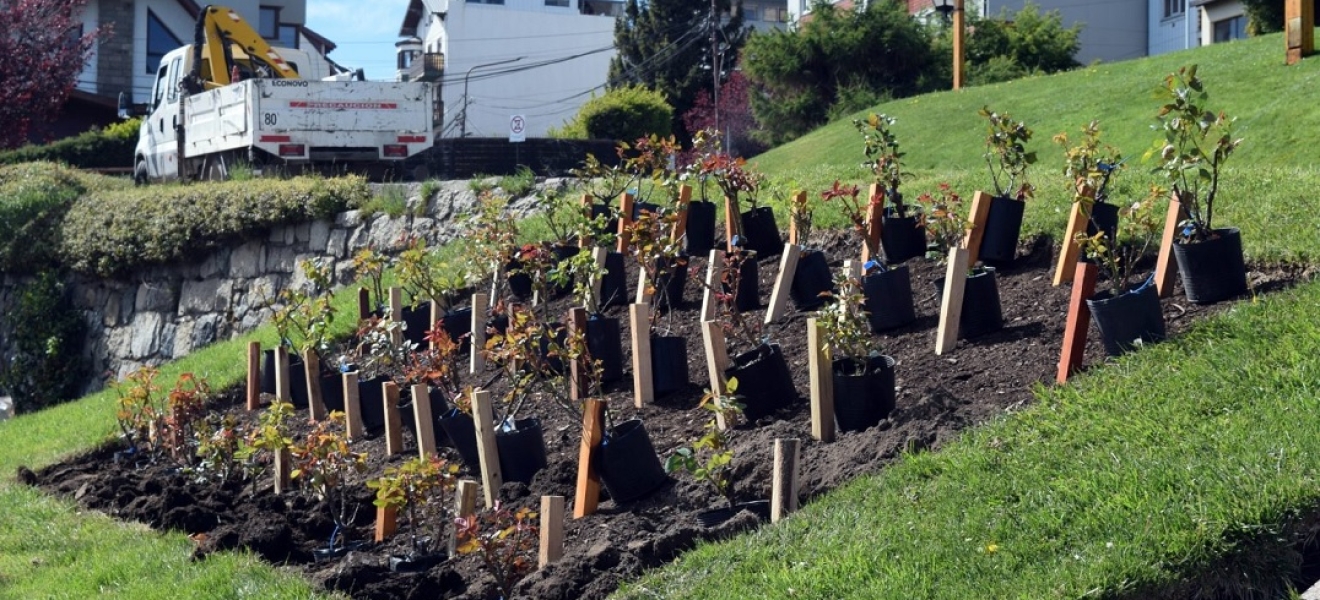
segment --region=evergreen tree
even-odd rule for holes
[[[673,131],[686,139],[686,130],[680,117],[694,106],[699,93],[713,89],[711,27],[715,24],[720,80],[723,84],[736,65],[736,59],[745,39],[741,0],[628,0],[623,14],[616,21],[615,32],[616,55],[610,64],[608,83],[611,88],[632,84],[641,84],[662,92],[674,109]],[[717,24],[712,18],[712,7],[720,16]]]

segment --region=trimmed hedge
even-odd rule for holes
[[[85,192],[87,186],[84,176],[72,169],[51,163],[31,163],[14,166],[0,166],[0,272],[15,274],[31,274],[58,263],[61,231],[60,222],[77,198]]]
[[[551,136],[572,139],[606,139],[631,141],[654,134],[667,137],[672,131],[673,109],[665,99],[664,94],[639,85],[631,85],[609,90],[604,95],[588,100],[574,117],[561,128],[552,129]]]
[[[76,271],[114,277],[142,265],[171,263],[194,253],[206,251],[280,225],[309,220],[333,218],[336,213],[362,205],[372,194],[363,177],[352,176],[332,179],[301,177],[285,180],[257,180],[199,184],[154,186],[90,193],[75,202],[64,221],[62,255],[67,265]]]
[[[93,129],[70,138],[65,138],[46,145],[30,145],[7,151],[0,152],[0,164],[15,164],[39,161],[53,161],[84,169],[132,167],[134,150],[137,142],[141,120],[136,118],[114,124],[104,129]]]

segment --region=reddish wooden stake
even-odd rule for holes
[[[972,226],[967,232],[962,246],[968,250],[968,266],[975,266],[979,257],[979,252],[992,199],[991,196],[981,191],[976,191],[974,195],[969,216]]]
[[[586,357],[580,357],[570,362],[570,398],[575,401],[583,400],[589,392],[587,375],[589,367]],[[570,339],[581,334],[585,342],[587,320],[587,314],[584,307],[574,307],[569,309],[567,317],[568,333]]]
[[[342,373],[342,379],[346,426],[350,441],[362,440],[365,436],[360,399],[359,376],[357,371]]]
[[[364,287],[360,287],[358,291],[358,304],[359,320],[364,320],[368,319],[372,316],[371,299],[369,290]]]
[[[631,244],[631,236],[630,231],[633,222],[634,200],[632,194],[625,192],[621,198],[621,213],[619,217],[619,226],[616,244],[616,250],[620,253],[628,254]]]
[[[1056,287],[1072,281],[1075,270],[1075,266],[1079,258],[1081,247],[1076,241],[1076,234],[1086,232],[1086,227],[1089,220],[1089,211],[1083,207],[1083,202],[1073,202],[1068,222],[1060,249],[1052,284]]]
[[[730,198],[725,196],[726,238],[726,252],[733,252],[737,249],[734,245],[734,238],[742,232],[740,207],[736,198]]]
[[[251,411],[260,409],[260,377],[261,347],[260,342],[254,341],[249,343],[247,357],[247,376],[246,409]]]
[[[374,535],[374,541],[378,543],[383,542],[397,531],[397,509],[394,507],[377,507],[377,512]]]
[[[321,386],[319,357],[313,349],[307,347],[302,353],[310,418],[314,421],[324,421],[327,417],[327,410],[324,403]]]
[[[485,367],[484,356],[482,352],[485,348],[487,335],[486,324],[489,311],[489,303],[490,295],[483,293],[475,293],[472,297],[472,319],[470,328],[471,346],[469,373],[476,374],[484,371]]]
[[[872,183],[869,190],[869,200],[866,218],[866,237],[862,248],[861,261],[864,264],[879,254],[883,222],[882,218],[885,199],[885,195],[879,184]]]
[[[1068,319],[1065,327],[1062,351],[1056,378],[1057,383],[1065,383],[1070,376],[1082,367],[1090,320],[1090,312],[1085,300],[1094,295],[1098,270],[1093,263],[1077,263],[1070,301]]]
[[[1171,197],[1156,263],[1155,280],[1159,297],[1164,298],[1172,294],[1173,288],[1173,278],[1177,271],[1177,266],[1173,259],[1172,252],[1180,222],[1187,218],[1187,213],[1185,207],[1179,200],[1175,192]]]
[[[671,241],[677,242],[685,236],[688,214],[688,210],[691,198],[692,190],[690,186],[685,184],[680,186],[678,202],[678,216],[671,234]]]
[[[792,213],[790,213],[788,243],[790,245],[799,245],[805,243],[806,240],[801,240],[798,228],[797,220]],[[805,204],[806,198],[806,191],[798,191],[793,198],[793,204],[800,206]]]
[[[383,389],[383,408],[385,420],[386,456],[392,456],[403,451],[403,447],[401,431],[401,418],[399,413],[398,404],[400,394],[398,386],[394,381],[387,381],[382,383]]]
[[[599,449],[603,436],[603,427],[605,403],[598,399],[591,399],[586,401],[584,408],[584,420],[579,455],[579,461],[574,510],[574,519],[581,518],[596,512],[600,493],[600,479],[595,467],[595,456]]]

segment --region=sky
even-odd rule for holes
[[[396,62],[394,45],[399,39],[398,34],[409,0],[306,0],[306,26],[335,43],[337,47],[328,57],[343,66],[352,69],[362,68],[369,80],[394,80]]]

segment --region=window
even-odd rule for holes
[[[481,4],[503,5],[506,2],[503,0],[467,0],[468,3]]]
[[[166,78],[168,66],[161,66],[158,70],[154,87],[152,101],[151,105],[153,110],[161,105],[167,85]]]
[[[259,24],[258,31],[261,36],[268,40],[279,40],[279,15],[280,9],[277,7],[271,7],[263,6],[259,8]]]
[[[1242,39],[1246,37],[1245,26],[1245,17],[1241,15],[1216,22],[1213,25],[1213,42],[1216,43],[1238,39]]]
[[[569,0],[545,0],[545,6],[562,7],[569,7]]]
[[[179,88],[178,81],[181,75],[181,66],[182,58],[177,56],[171,62],[170,70],[172,69],[173,76],[168,87],[168,103],[173,104],[177,102],[179,98]]]
[[[787,9],[783,7],[765,7],[762,12],[762,19],[763,21],[775,23],[787,21]]]
[[[1186,0],[1164,0],[1163,5],[1163,18],[1169,18],[1185,14]]]
[[[157,73],[165,54],[183,45],[179,38],[172,33],[152,12],[148,9],[147,31],[146,74]]]
[[[287,25],[281,24],[278,29],[279,33],[278,41],[278,45],[282,47],[290,48],[299,49],[299,28],[295,25]]]

